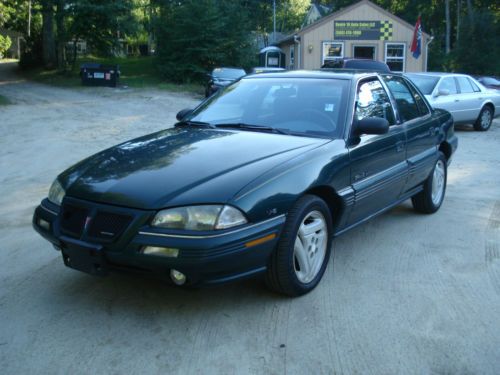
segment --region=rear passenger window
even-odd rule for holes
[[[393,109],[388,96],[381,83],[377,79],[372,81],[362,82],[359,86],[357,91],[355,115],[357,120],[369,117],[378,117],[386,119],[389,123],[389,125],[394,125],[395,121]]]
[[[461,77],[457,77],[457,80],[460,88],[460,92],[463,93],[473,93],[474,91],[472,86],[468,78],[467,77],[463,77],[459,76]]]
[[[396,101],[398,111],[400,115],[403,122],[409,121],[415,118],[420,117],[420,112],[418,107],[414,96],[407,85],[402,77],[387,75],[389,76],[384,76],[384,80]]]
[[[455,81],[453,77],[446,77],[448,78],[443,78],[441,82],[438,87],[438,90],[446,90],[450,93],[448,94],[457,94],[457,89]]]
[[[468,79],[473,88],[474,92],[478,92],[482,91],[480,89],[474,81],[469,78]]]

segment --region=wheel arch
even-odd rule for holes
[[[338,194],[332,187],[323,185],[321,186],[317,186],[307,190],[302,196],[308,194],[317,196],[323,200],[327,205],[329,209],[331,216],[333,228],[337,227],[344,212],[345,208],[342,199]]]
[[[439,146],[439,151],[440,151],[444,154],[447,161],[449,160],[452,154],[452,148],[450,144],[448,142],[444,141]]]
[[[489,102],[484,103],[482,108],[487,107],[489,107],[492,111],[492,117],[496,116],[495,115],[495,107],[493,103],[488,101]]]

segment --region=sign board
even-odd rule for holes
[[[334,40],[391,40],[393,27],[392,22],[388,21],[370,21],[347,20],[343,21],[334,21]]]

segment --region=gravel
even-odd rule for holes
[[[306,296],[292,300],[269,292],[258,279],[213,288],[186,290],[165,285],[159,281],[124,275],[96,278],[65,268],[59,254],[31,228],[31,216],[36,205],[46,196],[50,183],[58,173],[80,159],[122,141],[171,126],[178,110],[196,104],[201,98],[161,91],[101,88],[63,89],[27,82],[14,75],[11,65],[0,64],[0,93],[14,103],[0,108],[0,361],[3,374],[119,374],[123,373],[206,374],[500,374],[500,151],[500,123],[497,119],[488,133],[473,132],[470,127],[458,127],[459,148],[449,170],[448,188],[442,209],[432,216],[416,214],[408,202],[338,238],[326,273],[320,285]]]

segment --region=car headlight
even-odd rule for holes
[[[188,206],[162,210],[157,213],[152,222],[152,226],[171,229],[196,230],[200,231],[225,229],[240,225],[247,223],[247,220],[241,211],[233,207],[225,205],[202,205],[198,206]]]
[[[56,179],[52,184],[49,191],[48,199],[53,203],[60,206],[65,195],[65,191],[59,181]]]

